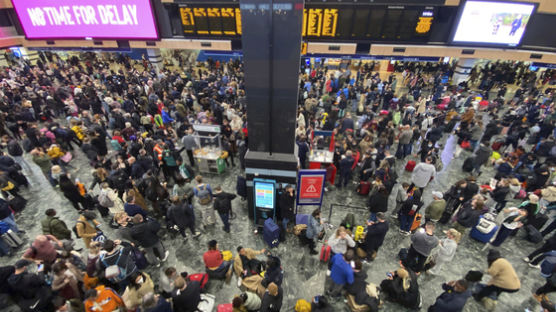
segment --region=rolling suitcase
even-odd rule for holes
[[[296,225],[303,224],[308,225],[309,215],[305,214],[296,214]]]
[[[357,189],[358,194],[363,195],[368,195],[370,191],[370,186],[371,186],[370,182],[366,181],[360,181],[360,183]]]
[[[8,203],[11,209],[15,212],[20,212],[25,208],[27,201],[26,199],[20,196],[16,196],[9,200],[8,199]]]
[[[19,235],[11,230],[9,230],[1,236],[4,241],[12,248],[17,248],[24,244],[23,243],[22,239],[18,236]]]
[[[319,260],[322,262],[327,262],[330,260],[331,248],[329,245],[325,244],[321,247],[321,250]]]
[[[279,244],[280,234],[280,229],[275,223],[272,218],[270,218],[265,220],[264,224],[263,233],[263,238],[267,245],[272,248],[277,246]]]
[[[409,160],[406,165],[405,168],[406,171],[412,172],[414,169],[416,165],[416,162],[412,160]]]
[[[422,218],[422,215],[418,213],[415,216],[415,217],[411,226],[410,231],[413,231],[420,227]]]
[[[495,217],[491,214],[488,213],[481,216],[477,225],[473,227],[470,233],[470,237],[476,240],[484,243],[488,243],[493,237],[497,233],[498,227],[494,221]]]

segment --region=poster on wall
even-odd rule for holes
[[[43,0],[39,1],[33,0],[11,0],[27,39],[121,39],[154,40],[158,39],[158,34],[150,0]]]
[[[519,45],[524,34],[528,23],[535,9],[536,4],[528,3],[523,3],[480,1],[468,0],[461,10],[461,14],[455,30],[452,42],[457,43],[481,44],[494,45],[515,46]]]
[[[323,197],[326,178],[326,170],[316,169],[310,169],[306,170],[300,170],[298,174],[297,193],[297,205],[321,205]]]

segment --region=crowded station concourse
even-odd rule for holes
[[[309,168],[310,150],[324,144],[311,135],[315,130],[334,133],[332,162],[322,165],[328,172],[322,209],[295,208],[296,186],[288,184],[278,196],[275,220],[280,236],[270,247],[249,217],[244,181],[248,134],[242,60],[194,62],[185,58],[165,60],[159,69],[146,60],[138,62],[123,54],[82,54],[63,59],[52,53],[43,53],[36,65],[17,57],[0,72],[1,147],[0,166],[0,311],[240,311],[555,311],[552,292],[556,290],[556,242],[552,210],[556,201],[554,119],[553,71],[531,72],[524,63],[493,61],[474,67],[467,80],[455,85],[441,79],[454,73],[451,63],[398,63],[394,72],[380,71],[374,62],[350,64],[345,70],[321,64],[300,68],[296,136],[298,169]],[[202,146],[218,146],[218,166],[204,163]]]

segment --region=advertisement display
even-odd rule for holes
[[[300,170],[298,174],[297,205],[321,205],[323,196],[326,177],[326,170],[315,169],[313,170]]]
[[[43,0],[39,1],[31,0],[12,0],[16,12],[27,39],[135,39],[152,40],[159,39],[150,0]]]
[[[262,180],[254,180],[255,204],[255,206],[261,208],[274,209],[275,197],[275,186],[274,182],[269,182]]]
[[[528,23],[537,5],[530,3],[497,2],[491,1],[480,1],[468,0],[463,6],[460,17],[455,30],[452,42],[456,44],[481,44],[492,45],[515,46],[519,45],[524,34]]]

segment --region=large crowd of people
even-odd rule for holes
[[[88,54],[63,60],[49,53],[43,53],[35,66],[21,59],[0,71],[0,192],[0,255],[13,260],[0,267],[0,306],[16,305],[23,311],[211,311],[216,297],[207,292],[207,282],[218,279],[228,283],[235,274],[239,291],[230,303],[218,305],[218,311],[285,311],[283,280],[287,268],[276,253],[239,246],[233,251],[219,249],[219,242],[209,237],[205,252],[193,250],[203,262],[202,274],[188,274],[166,264],[170,247],[164,244],[165,234],[173,232],[185,240],[205,235],[221,221],[224,232],[233,234],[231,227],[233,194],[201,177],[193,152],[199,145],[191,125],[220,125],[223,155],[227,166],[245,169],[244,158],[247,151],[247,106],[241,60],[156,68],[146,60],[139,63],[122,54],[111,60]],[[540,76],[519,62],[494,62],[473,70],[468,81],[455,86],[444,80],[453,73],[451,64],[398,63],[396,73],[382,78],[373,62],[336,70],[320,64],[301,69],[296,137],[300,169],[309,167],[309,152],[322,145],[313,130],[332,131],[334,139],[332,163],[323,165],[328,170],[326,192],[346,192],[352,197],[351,184],[366,200],[370,216],[346,216],[329,237],[325,237],[325,220],[317,208],[302,222],[296,221],[294,186],[288,185],[277,200],[281,239],[296,235],[312,257],[320,240],[327,240],[319,259],[328,262],[324,293],[295,303],[295,311],[335,311],[343,295],[351,311],[378,311],[382,306],[397,304],[408,309],[426,308],[430,311],[462,311],[470,296],[489,310],[503,294],[530,290],[546,312],[556,308],[546,295],[556,290],[556,222],[549,213],[556,202],[556,173],[555,112],[552,71],[546,71]],[[446,281],[432,306],[423,308],[419,277],[427,274],[440,275],[447,264],[458,258],[458,245],[469,236],[486,244],[485,272],[470,267],[458,280]],[[71,203],[61,208],[39,203],[41,234],[33,238],[17,223],[29,201],[25,199],[35,164],[51,187]],[[523,260],[540,270],[538,279],[545,284],[537,289],[522,290],[520,276],[498,247],[519,231],[527,233],[526,238],[539,246]],[[378,285],[367,282],[368,264],[376,258],[385,239],[397,222],[400,235],[411,237],[411,245],[400,250],[386,279]],[[445,191],[428,186],[453,158],[465,158],[456,183]],[[84,157],[90,168],[92,184],[87,186],[72,174],[76,157]],[[79,217],[70,225],[59,217],[74,208]],[[455,136],[455,150],[445,159],[446,137]],[[411,172],[409,180],[399,177],[403,169]],[[163,269],[163,275],[151,277],[156,268]],[[423,198],[428,192],[433,200],[425,205]]]

